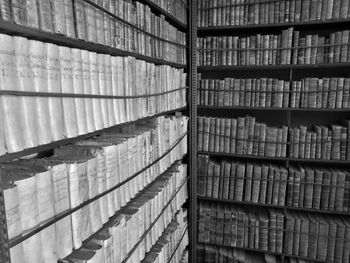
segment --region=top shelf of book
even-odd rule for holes
[[[45,32],[37,29],[23,26],[4,21],[0,19],[0,33],[2,33],[10,35],[26,37],[27,38],[55,44],[57,45],[70,47],[71,48],[76,48],[90,51],[103,54],[108,54],[114,56],[131,56],[137,59],[141,60],[158,65],[167,65],[176,68],[185,68],[188,67],[184,64],[177,63],[168,61],[163,59],[159,59],[151,56],[144,55],[130,51],[123,50],[115,47],[111,47],[97,43],[89,42],[82,40],[76,39],[62,35]]]
[[[163,1],[157,0],[139,0],[137,1],[141,3],[147,5],[151,8],[151,11],[159,15],[163,15],[169,23],[180,30],[184,32],[188,29],[187,22],[187,13],[188,7],[187,3],[184,2],[184,0],[167,0],[172,2],[177,3],[182,7],[174,10],[175,14],[173,14],[164,9],[162,6],[162,2],[166,2],[168,1],[162,0]],[[180,19],[176,18],[180,16],[181,17]],[[157,4],[156,2],[161,2],[161,3]],[[183,10],[187,10],[184,13]]]
[[[218,35],[241,34],[257,33],[266,32],[277,32],[281,30],[286,28],[293,27],[297,30],[311,30],[315,29],[319,30],[322,26],[322,30],[333,29],[337,29],[346,27],[350,27],[350,19],[349,18],[345,19],[327,20],[297,22],[280,23],[264,24],[237,25],[227,26],[221,26],[199,27],[198,30],[198,36]]]

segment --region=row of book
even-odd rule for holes
[[[47,231],[53,231],[57,234],[56,251],[48,250],[46,257],[56,255],[59,259],[67,256],[72,250],[80,247],[82,242],[101,227],[123,206],[140,191],[173,164],[176,160],[180,160],[187,151],[186,137],[176,145],[177,142],[187,130],[187,120],[180,118],[167,118],[161,117],[154,124],[150,123],[140,126],[133,132],[127,133],[113,132],[102,135],[94,139],[78,142],[74,145],[55,149],[54,155],[48,158],[13,161],[2,165],[2,171],[5,187],[4,192],[8,234],[10,239],[15,238],[32,230],[54,217],[77,207],[120,184],[117,189],[90,203],[46,229],[42,232],[43,236],[50,235]],[[155,162],[152,166],[136,176],[133,175]],[[176,146],[159,161],[156,160],[174,146]],[[65,235],[69,230],[72,235]]]
[[[152,0],[150,1],[154,3],[167,12],[173,16],[182,23],[187,24],[187,13],[188,1],[186,0]]]
[[[254,249],[276,253],[284,253],[288,255],[293,255],[321,261],[345,263],[349,261],[350,245],[350,223],[349,219],[332,216],[315,216],[310,214],[290,213],[289,212],[285,215],[281,212],[272,209],[264,210],[255,209],[252,211],[232,205],[227,205],[203,202],[199,202],[198,229],[198,240],[200,243]]]
[[[210,245],[198,244],[196,248],[197,259],[196,262],[199,263],[235,262],[256,263],[275,263],[279,262],[277,258],[274,255],[256,253],[252,252],[248,252],[242,249],[233,248],[227,247],[219,247]]]
[[[198,16],[198,27],[230,26],[266,24],[275,24],[299,22],[333,20],[350,18],[349,2],[346,0],[295,0],[261,1],[227,0],[221,1],[199,1]]]
[[[263,123],[259,123],[255,121],[255,117],[248,116],[235,119],[211,117],[198,117],[198,151],[229,153],[234,154],[273,157],[286,157],[304,159],[343,160],[350,160],[350,145],[348,141],[350,137],[349,120],[344,120],[342,125],[332,125],[328,127],[320,125],[313,125],[310,131],[307,126],[293,127],[282,126],[282,128],[270,127]]]
[[[270,127],[263,123],[259,123],[255,121],[255,117],[248,116],[235,119],[211,117],[198,117],[198,151],[221,152],[244,155],[249,155],[273,157],[287,157],[288,127],[284,125],[282,128]]]
[[[349,42],[349,30],[335,32],[324,35],[313,34],[303,35],[298,31],[294,31],[292,27],[288,29],[282,30],[281,34],[272,35],[274,34],[264,35],[260,34],[244,37],[234,36],[198,38],[198,46],[199,50],[198,63],[201,66],[241,66],[303,64],[343,63],[350,61]]]
[[[127,0],[111,1],[113,0],[103,1],[93,0],[94,4],[119,17],[120,20],[116,19],[105,12],[81,0],[76,1],[68,0],[61,1],[55,0],[33,0],[17,2],[13,3],[8,0],[3,0],[1,7],[1,16],[4,21],[11,21],[20,25],[32,27],[40,29],[46,32],[62,34],[70,37],[138,53],[173,62],[184,64],[186,63],[186,50],[184,46],[186,39],[185,34],[179,31],[168,23],[163,16],[157,16],[151,12],[150,7],[145,5]],[[125,23],[124,21],[128,22],[131,26]]]
[[[115,234],[117,238],[116,246],[120,246],[121,255],[116,259],[127,262],[141,262],[156,243],[168,225],[169,225],[176,214],[182,207],[188,198],[187,185],[187,165],[176,166],[174,171],[169,174],[166,173],[158,179],[150,189],[134,200],[131,203],[126,209],[120,212],[125,218],[125,224],[122,228],[121,232]],[[119,248],[115,248],[118,252]]]
[[[301,166],[293,166],[287,167],[266,163],[241,162],[224,160],[218,161],[206,155],[199,155],[197,165],[198,165],[197,176],[197,191],[198,195],[213,198],[273,205],[332,211],[345,212],[350,212],[350,171],[342,169],[332,169],[319,167]]]
[[[152,248],[147,254],[142,263],[165,262],[172,262],[176,263],[180,262],[180,259],[185,248],[188,244],[187,221],[187,211],[184,207],[175,217]]]
[[[13,152],[67,138],[73,137],[159,113],[184,107],[186,103],[186,75],[182,69],[176,69],[165,65],[159,66],[129,57],[114,57],[78,49],[69,48],[27,39],[22,37],[12,37],[1,33],[0,72],[0,89],[21,92],[31,92],[54,93],[58,95],[29,96],[21,93],[16,96],[3,94],[0,99],[1,120],[0,153]],[[71,97],[67,94],[107,96],[103,98]],[[108,96],[121,96],[111,100]],[[126,96],[142,96],[131,98],[122,98]]]
[[[83,243],[82,247],[74,251],[63,260],[58,260],[59,263],[76,262],[84,261],[91,262],[127,262],[140,262],[140,260],[132,261],[135,259],[127,258],[128,253],[133,249],[135,242],[139,242],[137,238],[147,230],[151,229],[146,239],[141,242],[139,246],[141,250],[137,251],[137,255],[142,258],[150,245],[155,242],[158,236],[172,220],[178,210],[180,212],[182,204],[187,200],[186,184],[180,185],[184,181],[183,168],[179,171],[174,171],[168,174],[161,175],[153,184],[140,195],[134,199],[107,224],[89,239]],[[99,235],[108,235],[108,240],[101,244],[95,237]]]
[[[299,81],[288,81],[271,78],[243,79],[225,78],[224,80],[204,79],[200,80],[199,85],[199,92],[198,96],[199,105],[204,106],[231,107],[252,107],[301,108],[328,108],[332,109],[337,108],[350,108],[350,98],[349,94],[350,86],[350,78],[341,78],[306,78]]]
[[[350,160],[350,145],[349,141],[350,135],[350,121],[345,120],[342,125],[333,125],[329,128],[324,126],[314,125],[309,132],[306,126],[302,125],[298,128],[296,127],[289,129],[289,140],[290,144],[289,151],[289,156],[293,158],[335,160]]]

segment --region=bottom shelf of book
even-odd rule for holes
[[[272,208],[267,208],[251,207],[244,205],[229,204],[207,201],[199,201],[198,222],[198,243],[202,245],[209,245],[222,248],[238,249],[251,252],[256,252],[275,256],[277,259],[267,262],[279,262],[278,258],[285,258],[302,262],[308,261],[329,263],[332,262],[348,262],[350,254],[350,223],[348,217],[324,215],[316,215],[308,213],[280,211]],[[246,262],[256,262],[247,260]]]

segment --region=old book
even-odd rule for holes
[[[231,168],[231,163],[229,162],[224,162],[224,166],[223,181],[223,185],[222,189],[223,193],[222,194],[222,198],[227,199],[229,199],[230,176]]]
[[[305,257],[307,257],[308,247],[312,244],[308,242],[310,241],[309,240],[310,222],[306,215],[300,215],[301,222],[300,225],[300,236],[299,251],[299,255]]]
[[[30,69],[37,77],[33,78],[34,85],[33,88],[36,92],[48,92],[47,88],[48,84],[47,74],[48,68],[46,62],[46,56],[44,43],[38,41],[31,40],[30,39],[28,43],[29,47],[29,51]],[[48,98],[42,97],[34,97],[35,107],[35,114],[37,117],[38,131],[38,144],[46,144],[51,142],[51,131],[50,126],[49,103]]]
[[[2,182],[4,185],[3,190],[4,196],[5,206],[7,230],[9,239],[12,239],[22,234],[22,228],[20,214],[19,205],[19,201],[18,186],[14,184],[10,181],[7,181],[5,177]]]
[[[31,140],[27,141],[30,137],[29,130],[25,126],[25,122],[18,122],[18,120],[24,120],[26,115],[25,108],[25,99],[11,96],[1,96],[1,111],[3,114],[3,122],[5,146],[8,152],[12,152],[19,151],[27,147],[35,146],[34,145]],[[13,38],[9,36],[1,34],[0,37],[3,44],[0,59],[2,62],[2,70],[6,72],[15,72],[18,70],[13,56],[9,55],[14,53],[13,44]],[[17,90],[19,87],[18,79],[16,74],[1,74],[0,77],[1,87],[11,90]],[[3,149],[1,154],[5,154],[5,149]]]
[[[235,180],[235,200],[239,201],[243,201],[244,187],[244,182],[246,166],[245,165],[241,163],[237,163],[236,177]]]
[[[84,1],[80,0],[76,0],[74,3],[74,8],[75,26],[76,36],[78,39],[87,40],[86,22],[85,17],[85,10]]]
[[[59,47],[59,51],[61,74],[61,93],[74,93],[73,80],[73,73],[72,69],[73,65],[72,60],[72,54],[70,48],[64,47]],[[76,109],[75,102],[73,98],[62,98],[63,107],[63,111],[64,117],[63,116],[64,126],[64,134],[66,138],[74,137],[78,135],[78,131]]]
[[[0,17],[5,21],[11,21],[12,19],[11,7],[10,2],[9,0],[1,0],[0,3]]]
[[[319,235],[318,235],[316,247],[317,247],[316,254],[316,259],[321,260],[326,260],[327,251],[328,243],[329,230],[330,230],[329,226],[326,220],[323,218],[319,216],[316,217],[319,223],[319,229],[318,231]]]
[[[328,261],[334,261],[335,253],[335,249],[336,237],[338,229],[336,228],[338,228],[337,224],[335,220],[331,220],[328,218],[324,220],[326,220],[328,225],[329,225],[328,240],[327,248],[326,259]]]
[[[47,32],[53,32],[53,27],[52,12],[51,7],[50,0],[39,0],[41,1],[37,1],[38,8],[39,24],[40,29]]]
[[[252,186],[252,191],[251,202],[258,203],[259,201],[260,186],[262,182],[261,183],[262,177],[262,167],[259,165],[254,165],[253,177]]]
[[[247,163],[246,166],[246,170],[244,180],[244,201],[245,201],[251,202],[252,186],[253,171],[254,165],[251,163]]]
[[[321,169],[316,169],[315,172],[315,181],[313,197],[312,203],[312,207],[316,209],[320,209],[322,190],[321,192],[322,187],[323,177],[323,170]]]
[[[293,246],[294,238],[293,240],[294,234],[294,218],[291,214],[287,213],[286,218],[286,225],[285,240],[283,250],[284,253],[291,254],[293,253]]]
[[[65,5],[64,1],[58,1],[50,0],[51,4],[52,11],[53,17],[54,32],[60,34],[66,35],[67,33],[66,22],[65,9]]]

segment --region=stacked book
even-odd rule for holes
[[[166,66],[158,66],[130,57],[114,57],[107,55],[45,43],[20,37],[16,37],[0,34],[0,39],[3,51],[0,55],[1,68],[0,89],[17,92],[40,92],[45,94],[30,96],[20,93],[16,96],[6,95],[1,96],[0,105],[1,117],[0,155],[9,152],[14,152],[59,140],[84,134],[159,113],[184,107],[186,103],[186,74],[181,70]],[[117,98],[109,98],[109,96],[117,96]]]
[[[304,126],[290,128],[289,133],[289,140],[290,144],[289,151],[289,156],[293,158],[310,159],[335,160],[350,160],[350,143],[348,143],[350,136],[350,121],[346,120],[343,125],[333,125],[329,128],[325,126],[314,125],[310,131],[308,131],[308,127]]]
[[[297,213],[287,213],[286,218],[285,216],[286,225],[283,248],[283,252],[287,254],[294,255],[306,258],[328,262],[349,262],[350,242],[350,221],[344,217],[326,216],[319,216]]]
[[[281,128],[269,127],[264,123],[259,123],[255,121],[255,117],[246,116],[235,119],[208,117],[198,117],[198,151],[220,152],[243,155],[248,155],[274,157],[286,157],[287,151],[287,145],[288,127],[284,126]]]
[[[349,1],[345,0],[290,0],[286,1],[282,0],[272,1],[251,1],[237,0],[225,2],[206,0],[208,1],[199,1],[198,16],[198,27],[204,27],[227,26],[270,24],[289,23],[298,22],[319,21],[343,19],[350,18],[350,14]]]
[[[275,107],[280,108],[285,107],[289,107],[290,93],[290,82],[288,81],[269,78],[264,78],[254,79],[250,78],[246,79],[225,78],[224,80],[204,79],[200,80],[199,85],[199,105],[205,106],[234,107]]]
[[[34,0],[15,2],[4,0],[0,7],[0,16],[3,20],[13,22],[20,25],[36,28],[47,32],[61,34],[70,37],[138,53],[149,56],[177,63],[186,64],[185,34],[179,31],[164,20],[164,16],[157,16],[153,14],[148,6],[124,0],[112,1],[113,0],[101,1],[92,1],[102,9],[102,10],[82,0],[74,1],[74,6],[72,0],[56,1],[44,0],[38,1]],[[108,12],[118,17],[118,19],[108,14]]]
[[[176,19],[185,24],[187,24],[187,9],[188,1],[186,0],[152,0],[150,1],[154,3],[167,12],[173,16],[177,18]]]
[[[240,249],[225,247],[216,247],[209,245],[197,245],[197,263],[201,263],[206,262],[204,263],[227,262],[234,262],[269,263],[275,263],[279,262],[276,256],[271,255],[267,254],[260,254]]]
[[[199,82],[199,92],[198,96],[199,105],[204,106],[231,107],[266,107],[285,108],[289,107],[294,108],[328,108],[332,109],[337,108],[350,108],[350,102],[349,92],[350,88],[350,78],[334,77],[330,78],[307,78],[292,82],[271,78],[250,78],[244,79],[226,78],[222,80],[218,79],[201,79]]]
[[[290,191],[287,187],[288,171],[285,167],[263,163],[244,163],[232,161],[223,161],[219,162],[209,158],[207,155],[199,155],[197,165],[198,165],[197,180],[197,191],[198,195],[220,199],[226,199],[247,202],[285,206],[286,194]]]
[[[183,173],[185,169],[180,168],[179,171],[175,171],[161,175],[153,184],[137,197],[132,200],[106,225],[82,244],[80,248],[74,251],[64,259],[58,261],[61,263],[86,261],[89,262],[106,262],[108,259],[111,262],[140,262],[140,259],[133,259],[136,258],[143,258],[147,249],[147,243],[142,241],[139,245],[141,250],[137,251],[134,258],[127,259],[128,253],[132,250],[134,245],[138,242],[138,238],[150,228],[152,229],[150,239],[155,242],[158,237],[158,233],[162,233],[167,225],[171,222],[176,212],[180,210],[182,205],[187,199],[186,183],[185,182],[186,174]],[[108,237],[103,240],[98,239],[99,236]]]
[[[350,171],[339,169],[318,168],[306,166],[292,166],[288,168],[267,163],[245,163],[225,160],[220,162],[214,160],[205,155],[199,155],[197,163],[198,167],[197,174],[197,191],[198,195],[218,199],[222,199],[280,206],[285,206],[329,211],[346,212],[350,212]]]
[[[197,63],[201,66],[249,66],[299,64],[345,63],[350,61],[349,42],[349,30],[335,32],[324,35],[313,34],[304,35],[298,31],[294,31],[292,27],[282,31],[281,34],[275,34],[263,35],[259,34],[245,37],[235,36],[216,37],[212,36],[204,38],[198,38],[199,55]]]
[[[198,225],[198,243],[222,246],[227,246],[241,248],[247,248],[278,253],[282,253],[284,230],[284,212],[271,209],[267,210],[262,210],[254,209],[254,211],[250,211],[231,205],[227,205],[204,202],[199,202]]]
[[[8,233],[10,239],[23,235],[61,214],[84,204],[99,195],[119,185],[117,189],[86,205],[30,238],[11,249],[12,262],[41,262],[41,258],[51,263],[70,254],[72,250],[80,247],[83,240],[100,229],[117,211],[146,186],[156,179],[158,175],[166,171],[176,160],[180,160],[187,151],[187,141],[182,139],[177,145],[177,140],[181,139],[187,130],[187,120],[183,118],[166,118],[162,117],[154,124],[147,124],[137,127],[135,132],[126,134],[117,132],[112,132],[88,141],[79,141],[74,145],[56,149],[52,157],[41,159],[18,160],[2,165],[2,172],[6,187],[4,191]],[[135,174],[153,163],[151,167],[134,177]],[[17,256],[24,256],[30,261],[25,261]],[[176,146],[170,153],[166,153],[172,146]],[[157,161],[163,154],[167,155],[160,161]]]
[[[187,223],[187,210],[183,208],[179,212],[168,226],[161,236],[152,248],[146,255],[142,263],[165,262],[171,262],[178,263],[185,248],[188,244]]]

